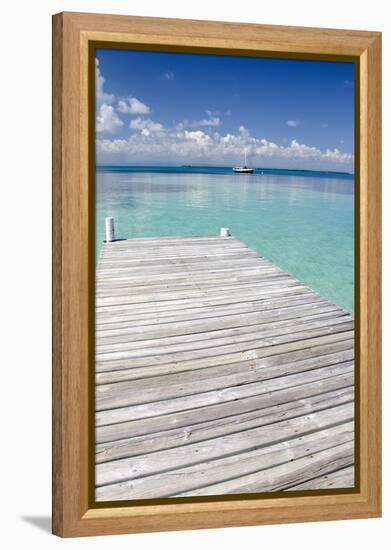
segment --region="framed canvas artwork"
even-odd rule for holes
[[[72,536],[379,516],[380,506],[380,33],[70,13],[62,13],[53,18],[53,189],[54,297],[53,424],[54,446],[53,521],[55,535]]]

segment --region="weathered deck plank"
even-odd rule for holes
[[[352,487],[354,478],[354,328],[351,316],[233,238],[211,237],[167,237],[126,240],[103,244],[97,268],[96,303],[96,500],[122,500],[144,498],[338,487]]]

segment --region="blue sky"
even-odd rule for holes
[[[354,135],[354,67],[352,63],[189,54],[98,49],[96,53],[96,112],[97,164],[211,164],[231,166],[242,162],[245,149],[251,166],[353,171]]]

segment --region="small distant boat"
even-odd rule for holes
[[[245,161],[243,166],[234,167],[233,170],[233,172],[238,173],[253,173],[254,171],[254,169],[247,166],[247,160],[246,149],[244,153],[245,157]]]

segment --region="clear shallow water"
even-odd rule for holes
[[[209,169],[190,171],[186,168],[173,171],[167,169],[140,170],[135,168],[130,171],[96,171],[96,248],[97,258],[104,235],[104,218],[109,215],[115,217],[116,238],[163,236],[218,235],[220,227],[229,227],[232,234],[251,248],[349,312],[354,311],[354,182],[353,177],[306,173],[292,175],[269,172],[250,174],[233,174],[231,170]]]

